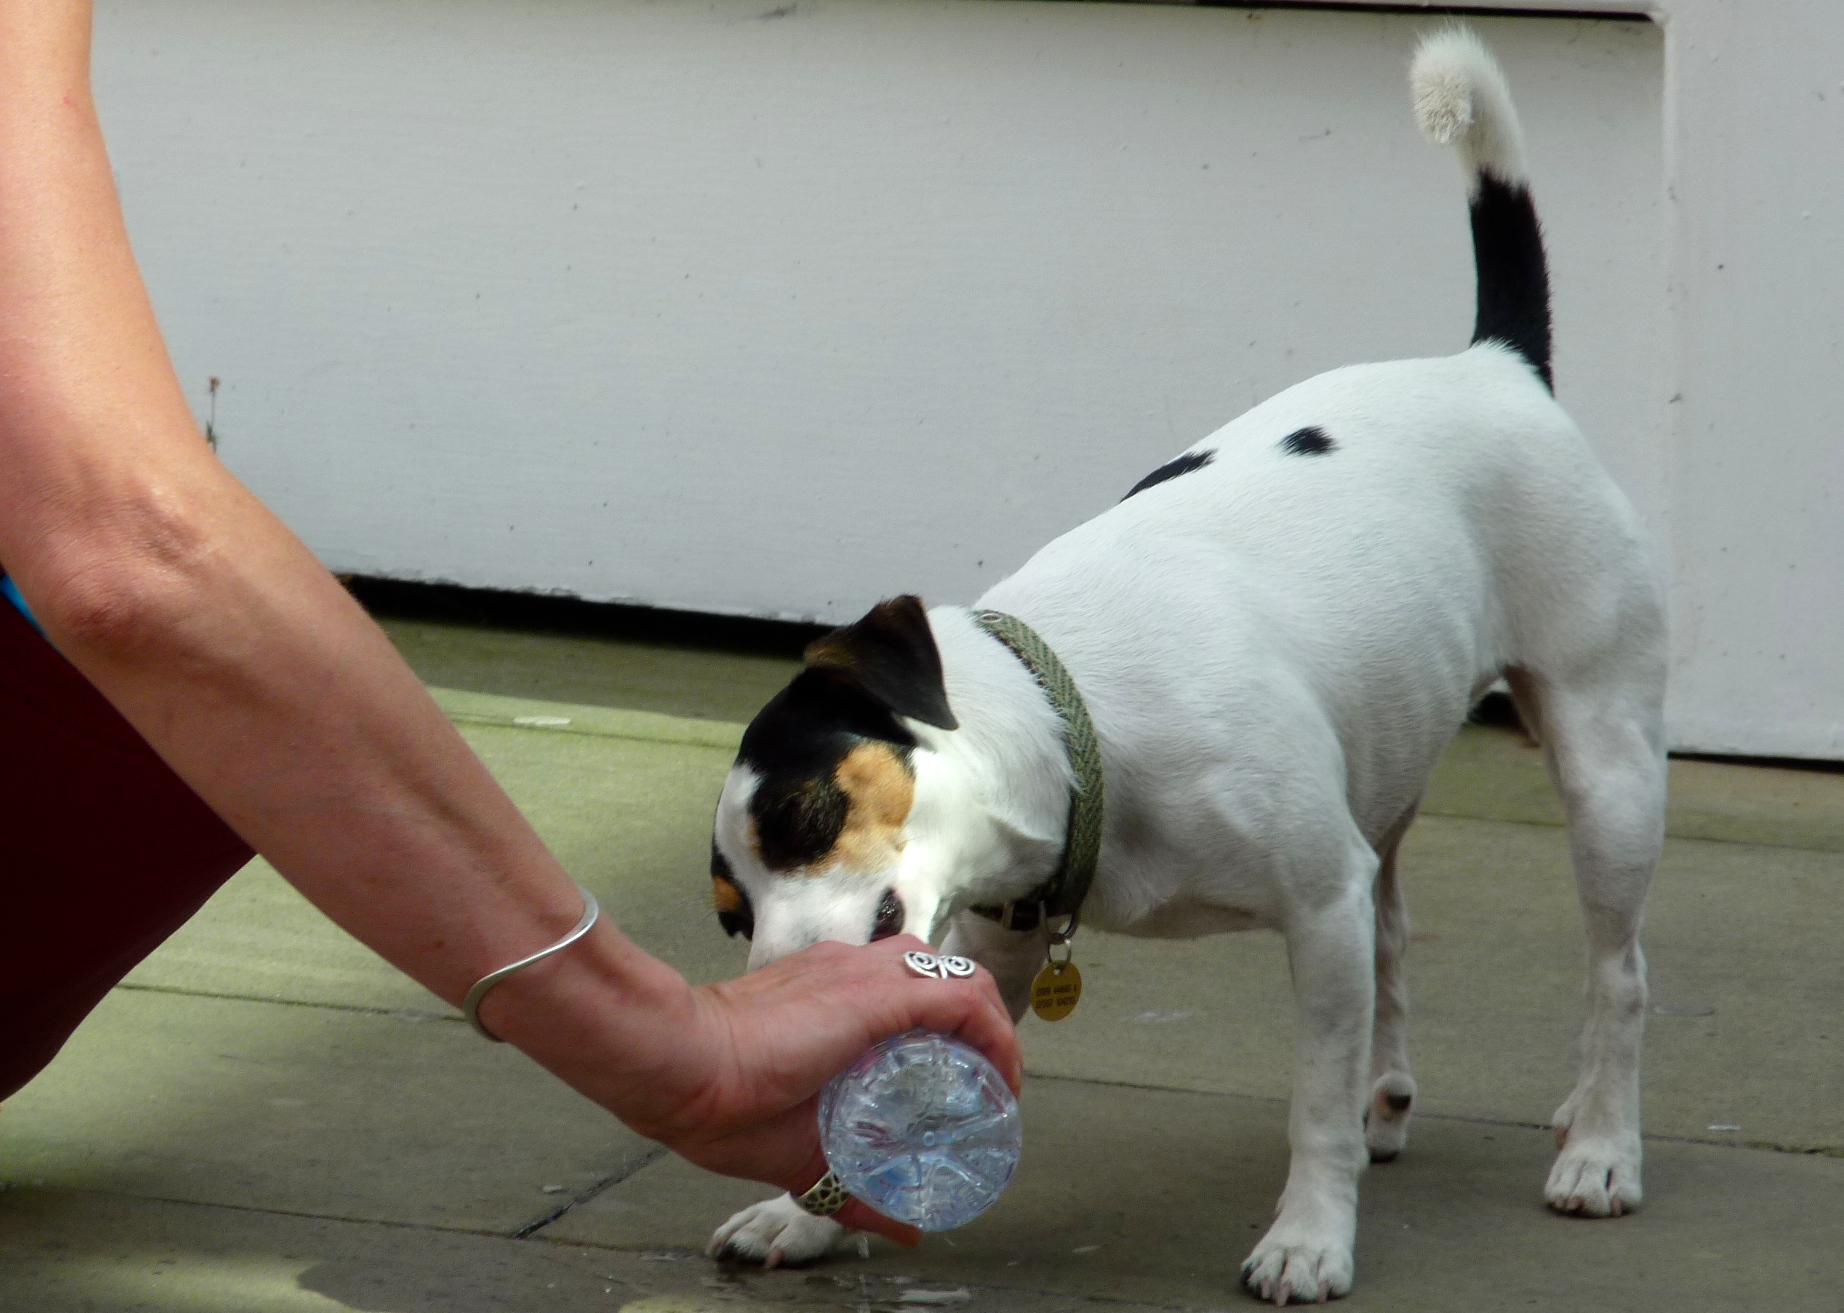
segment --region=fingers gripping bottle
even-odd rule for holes
[[[946,1231],[971,1221],[994,1203],[1014,1173],[1022,1148],[1022,1126],[1016,1099],[996,1069],[982,1054],[952,1037],[916,1030],[875,1045],[825,1087],[821,1096],[819,1122],[822,1146],[829,1165],[846,1189],[878,1211],[926,1231]]]

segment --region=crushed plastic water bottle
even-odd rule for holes
[[[823,1089],[818,1117],[822,1146],[830,1168],[850,1192],[886,1215],[928,1231],[947,1231],[971,1221],[994,1203],[1014,1173],[1022,1148],[1022,1125],[1016,1100],[995,1067],[974,1048],[947,1036],[916,1030],[875,1045]]]

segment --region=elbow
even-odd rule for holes
[[[212,554],[202,525],[189,515],[157,504],[121,512],[68,537],[32,564],[29,595],[36,617],[56,643],[74,657],[86,656],[112,662],[160,653],[190,617],[196,616],[208,587]]]

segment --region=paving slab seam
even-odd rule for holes
[[[1641,1141],[1664,1144],[1679,1144],[1739,1151],[1769,1152],[1784,1155],[1844,1158],[1844,1146],[1783,1144],[1762,1140],[1744,1140],[1733,1137],[1720,1139],[1642,1132]],[[1418,1112],[1414,1115],[1419,1119],[1515,1129],[1550,1131],[1555,1128],[1549,1122],[1525,1122],[1459,1114]]]
[[[555,733],[734,750],[740,742],[745,726],[737,722],[632,709],[514,697],[429,685],[428,691],[451,722],[542,733]]]
[[[1759,837],[1735,838],[1681,832],[1667,827],[1665,838],[1675,842],[1716,844],[1752,848],[1769,848],[1792,851],[1835,854],[1837,850],[1832,847],[1807,843],[1783,842]],[[1494,824],[1523,826],[1551,830],[1566,830],[1566,822],[1489,815],[1453,810],[1438,810],[1424,806],[1418,810],[1417,816],[1484,822]]]
[[[525,1225],[513,1233],[512,1239],[523,1240],[533,1238],[539,1231],[555,1222],[577,1206],[587,1202],[608,1189],[664,1158],[669,1151],[663,1146],[659,1146],[609,1176],[597,1182],[550,1213]]]
[[[1244,1094],[1192,1088],[1080,1077],[1034,1072],[1027,1065],[1026,1074],[1032,1080],[1066,1084],[1138,1090],[1156,1093],[1176,1093],[1283,1106],[1291,1104],[1290,1098]],[[1792,1145],[1760,1140],[1710,1139],[1642,1132],[1642,1141],[1768,1152],[1791,1155],[1844,1158],[1844,1145]],[[1553,1123],[1451,1113],[1417,1111],[1413,1114],[1417,1119],[1496,1127],[1542,1131],[1554,1131]]]
[[[572,1210],[664,1158],[670,1152],[663,1146],[656,1147],[596,1182],[554,1210],[510,1232],[470,1227],[448,1227],[431,1224],[263,1207],[215,1201],[192,1200],[126,1191],[88,1190],[78,1187],[59,1187],[75,1193],[203,1208],[223,1208],[240,1212],[362,1225],[376,1225],[404,1229],[520,1240],[530,1239]],[[0,1193],[18,1187],[17,1183],[0,1180]]]
[[[71,1187],[59,1187],[62,1193],[167,1205],[203,1210],[221,1210],[253,1215],[335,1223],[517,1243],[521,1237],[498,1231],[317,1213]],[[973,1303],[981,1293],[1022,1293],[1057,1299],[1068,1305],[1167,1311],[1171,1313],[1197,1313],[1198,1306],[1060,1291],[1034,1285],[962,1285],[971,1298],[954,1303]],[[538,1235],[533,1237],[546,1250],[652,1255],[672,1254],[693,1262],[705,1261],[722,1274],[726,1267],[710,1260],[702,1250],[689,1247],[619,1245]],[[615,1277],[615,1282],[644,1296],[650,1289]],[[647,1161],[655,1161],[666,1152],[663,1148]],[[883,1307],[893,1301],[872,1301]],[[0,1193],[9,1188],[0,1182]],[[748,1269],[753,1275],[761,1269]]]
[[[640,742],[673,744],[697,747],[731,747],[727,742],[713,743],[707,738],[604,729],[591,726],[563,725],[521,724],[516,720],[487,715],[450,712],[446,713],[450,722],[459,725],[476,725],[535,734],[555,735],[559,734]],[[712,725],[728,729],[730,722],[707,722]],[[740,739],[740,726],[736,734]]]
[[[965,1283],[957,1285],[968,1297],[938,1301],[956,1307],[977,1305],[981,1296],[1032,1295],[1060,1301],[1067,1305],[1168,1311],[1172,1313],[1224,1313],[1223,1306],[1153,1302],[1144,1299],[1080,1293],[1043,1286],[1019,1285],[994,1285]],[[580,1241],[551,1241],[556,1247],[590,1249],[611,1253],[674,1253],[694,1260],[708,1257],[702,1251],[691,1249],[630,1248]],[[924,1301],[904,1301],[900,1294],[895,1299],[871,1298],[867,1304],[878,1309],[919,1305]],[[937,1284],[950,1284],[950,1278],[931,1278]],[[1245,1299],[1239,1292],[1234,1296],[1241,1304]],[[800,1268],[780,1269],[789,1272],[805,1270]],[[838,1258],[836,1254],[821,1263]],[[712,1260],[712,1266],[723,1267]]]
[[[171,1197],[127,1191],[100,1190],[74,1186],[57,1186],[62,1193],[211,1210],[225,1210],[250,1215],[280,1217],[449,1235],[459,1235],[510,1241],[516,1238],[511,1232],[474,1227],[450,1226],[373,1217],[359,1217],[333,1213],[321,1213],[223,1202]],[[17,1183],[0,1183],[0,1192],[21,1188]]]
[[[730,719],[482,692],[431,684],[428,689],[450,720],[458,725],[575,735],[584,737],[735,750],[745,725]],[[1777,838],[1765,831],[1742,837],[1708,833],[1698,821],[1713,819],[1694,805],[1683,829],[1668,820],[1667,832],[1670,837],[1716,843],[1821,852],[1840,851],[1835,838],[1820,840]],[[1427,816],[1541,826],[1546,829],[1564,828],[1561,816],[1507,817],[1485,814],[1441,801],[1439,787],[1422,808]],[[1776,766],[1771,762],[1706,763],[1700,757],[1673,757],[1689,764],[1730,764],[1741,770],[1751,765]],[[1835,774],[1834,770],[1819,769],[1818,774]]]
[[[183,989],[177,987],[140,984],[120,984],[118,990],[228,1001],[235,1001],[393,1018],[414,1023],[438,1022],[461,1025],[460,1015],[364,1006]],[[1844,1144],[1791,1144],[1765,1140],[1707,1139],[1645,1132],[1641,1139],[1662,1143],[1681,1143],[1809,1156],[1844,1157]],[[1288,1103],[1286,1098],[1233,1093],[1178,1085],[1165,1085],[1069,1076],[1035,1071],[1026,1066],[1031,1079],[1063,1083],[1246,1100],[1272,1105]],[[521,1236],[529,1235],[583,1202],[659,1159],[663,1149],[626,1170],[591,1187],[587,1193],[561,1207],[553,1216],[535,1221]],[[1553,1130],[1551,1123],[1458,1114],[1417,1111],[1416,1117],[1462,1123],[1539,1130]]]
[[[694,721],[699,729],[682,735],[665,730],[610,728],[574,722],[562,724],[530,723],[530,718],[508,715],[484,714],[444,709],[452,723],[483,726],[541,734],[564,734],[638,742],[664,743],[700,747],[730,747],[741,735],[743,726],[727,721]],[[1743,839],[1683,832],[1667,828],[1667,838],[1685,841],[1822,852],[1835,851],[1830,847],[1755,836]],[[1423,805],[1421,815],[1558,829],[1567,828],[1564,821],[1495,816]],[[576,704],[557,704],[565,709],[573,709]],[[585,709],[617,712],[621,709]]]
[[[465,1019],[459,1014],[296,999],[268,996],[189,989],[181,987],[140,983],[121,983],[113,988],[121,991],[151,993],[184,997],[240,1002],[388,1017],[412,1023],[434,1022],[463,1024]]]
[[[1058,1299],[1070,1304],[1083,1304],[1098,1307],[1122,1307],[1138,1310],[1169,1310],[1173,1313],[1200,1313],[1200,1305],[1153,1302],[1140,1299],[1062,1291],[1043,1286],[967,1284],[959,1286],[968,1292],[969,1299],[951,1301],[954,1306],[976,1303],[980,1293],[1024,1293]],[[708,1259],[708,1255],[702,1250],[688,1247],[634,1246],[603,1243],[589,1240],[569,1240],[538,1237],[544,1243],[561,1250],[573,1249],[608,1253],[681,1256],[690,1260]],[[754,1275],[764,1270],[753,1265],[735,1264],[733,1268]],[[886,1306],[895,1303],[918,1303],[922,1301],[902,1301],[899,1295],[897,1300],[871,1300],[874,1305]],[[710,1260],[711,1265],[721,1271],[730,1270],[732,1266]],[[807,1270],[798,1266],[779,1269],[785,1273]],[[841,1255],[835,1253],[820,1263],[832,1261]]]

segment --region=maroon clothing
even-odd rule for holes
[[[13,606],[0,599],[0,1100],[14,1093],[42,1069],[107,992],[197,910],[254,853],[159,757],[97,690],[47,642]]]

